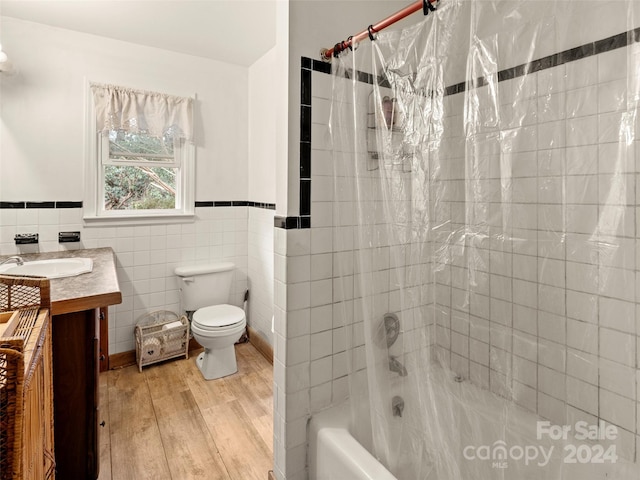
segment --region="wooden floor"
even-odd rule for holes
[[[139,374],[137,366],[105,372],[100,377],[101,421],[105,420],[105,426],[101,433],[100,480],[172,479],[176,480],[201,479],[265,480],[273,464],[272,438],[273,426],[272,365],[249,343],[235,346],[239,373],[217,380],[205,381],[195,364],[196,351],[187,359],[178,359],[146,367]]]

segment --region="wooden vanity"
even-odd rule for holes
[[[87,257],[93,260],[93,272],[71,277],[50,280],[51,297],[54,409],[54,422],[56,478],[74,480],[97,479],[99,471],[99,438],[102,427],[98,424],[99,414],[99,370],[107,370],[108,354],[107,306],[121,303],[122,299],[117,278],[114,254],[112,248],[101,248],[47,253],[35,255],[23,255],[24,260],[70,257]]]

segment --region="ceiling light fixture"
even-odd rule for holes
[[[2,46],[0,44],[0,73],[12,73],[13,71],[13,66],[6,53],[2,50]]]

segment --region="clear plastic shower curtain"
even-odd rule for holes
[[[487,1],[442,0],[437,11],[404,30],[387,30],[333,61],[333,93],[330,124],[334,167],[334,237],[339,279],[334,295],[345,326],[353,423],[357,438],[400,480],[640,478],[636,451],[640,451],[640,436],[637,303],[640,299],[638,224],[636,188],[640,78],[639,8],[630,0],[601,5],[595,2]]]

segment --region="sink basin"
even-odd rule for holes
[[[93,267],[92,259],[88,258],[59,258],[55,259],[28,261],[25,261],[23,265],[17,265],[14,263],[4,265],[0,265],[0,274],[17,275],[29,275],[46,277],[50,279],[80,275],[81,274],[91,272]]]

